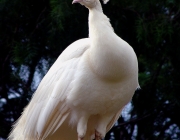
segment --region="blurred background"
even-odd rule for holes
[[[105,5],[103,4],[104,13],[109,17],[117,35],[129,43],[134,49],[137,55],[139,63],[139,78],[141,89],[136,92],[132,100],[125,109],[122,116],[107,135],[105,140],[180,140],[180,0],[111,0]],[[24,108],[30,100],[39,83],[50,67],[65,48],[70,44],[78,39],[88,37],[88,10],[79,4],[73,5],[71,0],[0,0],[0,139],[6,139],[11,129],[12,124],[17,120]]]

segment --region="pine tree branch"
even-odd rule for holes
[[[111,130],[111,132],[118,128],[120,128],[122,126],[130,124],[133,124],[143,120],[149,117],[155,113],[150,113],[152,114],[148,114],[144,116],[143,116],[140,118],[135,118],[130,120],[126,122],[121,123],[116,126],[114,126]]]

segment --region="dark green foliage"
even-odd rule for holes
[[[110,19],[116,33],[130,44],[134,49],[137,54],[139,63],[139,79],[142,90],[137,91],[132,101],[131,115],[129,119],[122,117],[118,120],[118,125],[113,128],[106,137],[106,140],[114,139],[118,140],[121,139],[125,140],[134,139],[142,140],[147,139],[180,139],[180,94],[180,55],[180,0],[148,0],[144,1],[140,0],[110,0],[107,5],[103,5],[104,12]],[[43,0],[39,1],[31,0],[0,0],[0,91],[0,138],[6,138],[11,128],[12,123],[19,117],[24,107],[29,101],[36,87],[38,78],[42,78],[52,64],[58,56],[69,44],[78,39],[88,37],[88,10],[80,5],[72,5],[72,0]],[[113,132],[113,137],[109,134]]]

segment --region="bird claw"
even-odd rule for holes
[[[84,138],[80,136],[78,136],[78,140],[83,140]]]
[[[95,140],[102,140],[102,136],[99,132],[95,130]]]

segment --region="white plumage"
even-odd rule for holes
[[[98,140],[102,139],[106,133],[113,125],[120,115],[123,108],[131,99],[137,87],[139,86],[138,81],[138,65],[136,56],[131,46],[115,34],[107,17],[103,13],[99,0],[74,0],[73,3],[79,3],[85,6],[89,9],[89,38],[81,39],[68,46],[56,61],[42,80],[31,101],[15,125],[14,128],[9,137],[10,140],[87,140],[91,140],[94,138]]]

